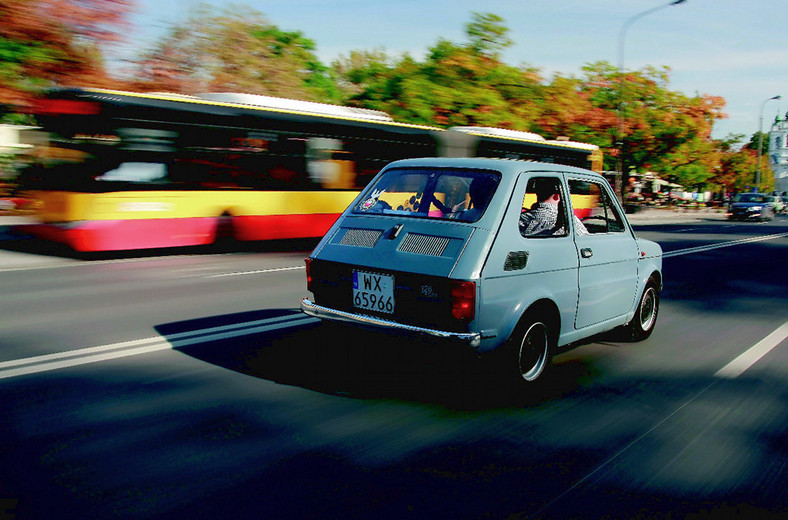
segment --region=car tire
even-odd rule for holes
[[[637,307],[635,314],[628,326],[632,340],[637,341],[644,340],[650,336],[654,329],[657,320],[659,308],[659,292],[657,283],[651,279],[646,285]]]
[[[551,361],[555,343],[555,333],[551,328],[550,321],[536,315],[524,317],[501,349],[498,360],[496,372],[503,377],[503,381],[518,386],[529,386],[534,384],[544,373]]]

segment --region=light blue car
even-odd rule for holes
[[[607,181],[595,172],[562,165],[508,160],[469,158],[425,158],[393,162],[380,172],[341,216],[307,259],[308,288],[315,298],[301,301],[301,310],[320,319],[402,331],[408,334],[433,336],[466,346],[485,358],[493,360],[501,375],[519,384],[536,382],[558,348],[624,325],[635,340],[648,338],[656,325],[662,281],[662,252],[659,244],[636,237]]]

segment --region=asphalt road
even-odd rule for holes
[[[666,253],[661,311],[654,335],[642,343],[625,343],[613,333],[559,355],[538,390],[527,395],[504,393],[474,372],[472,363],[436,346],[323,326],[297,313],[298,300],[305,295],[303,261],[310,243],[276,243],[241,252],[185,251],[85,259],[29,241],[7,240],[0,243],[0,417],[0,518],[191,518],[364,519],[671,518],[788,518],[788,275],[788,217],[768,223],[729,223],[714,215],[656,220],[645,215],[631,218],[641,235],[659,241]]]

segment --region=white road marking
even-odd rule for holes
[[[165,337],[159,336],[87,348],[8,361],[0,362],[0,380],[24,375],[44,372],[92,363],[182,347],[201,343],[226,339],[304,325],[317,322],[317,319],[301,314],[296,314],[281,317],[259,320],[172,334]]]
[[[773,350],[778,345],[788,338],[788,321],[780,327],[718,371],[714,377],[729,379],[736,378]]]
[[[305,269],[305,266],[289,266],[291,267],[274,268],[257,270],[249,271],[244,271],[224,273],[209,275],[204,275],[200,277],[207,278],[214,278],[236,276],[252,275],[295,270],[301,270]]]
[[[679,256],[696,253],[743,244],[750,243],[772,240],[780,238],[788,237],[788,232],[786,233],[781,233],[754,237],[712,244],[690,248],[682,249],[663,253],[663,258]]]

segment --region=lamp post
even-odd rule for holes
[[[757,156],[757,166],[755,182],[756,190],[760,192],[761,172],[761,165],[763,141],[763,134],[762,130],[763,120],[763,113],[766,103],[772,100],[778,100],[782,98],[779,94],[763,101],[760,106],[759,119],[758,145]]]
[[[634,15],[626,20],[620,30],[618,40],[618,104],[617,108],[618,122],[617,142],[619,150],[618,158],[617,162],[618,166],[618,178],[621,182],[620,190],[615,190],[621,194],[622,202],[624,202],[626,185],[623,178],[624,174],[624,141],[625,139],[623,109],[624,101],[624,47],[626,35],[629,28],[634,22],[647,15],[667,7],[680,4],[688,0],[672,0],[672,1],[662,4]]]

